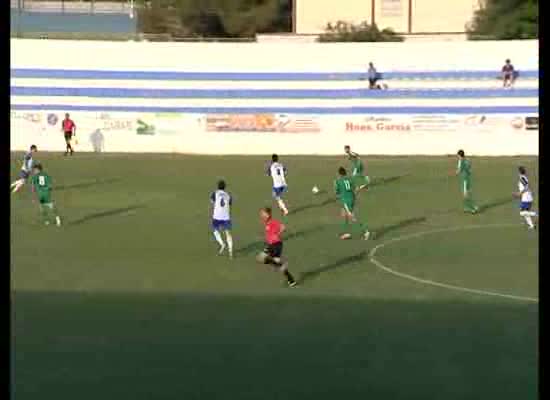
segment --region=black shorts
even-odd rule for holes
[[[73,135],[72,132],[65,132],[64,135],[66,141],[70,141],[71,140]]]
[[[283,243],[281,242],[277,242],[279,243],[270,244],[266,244],[266,245],[263,252],[273,258],[280,258],[282,255],[283,247]]]

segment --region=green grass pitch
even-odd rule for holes
[[[332,186],[337,166],[349,164],[343,157],[281,157],[289,170],[287,201],[291,210],[285,247],[291,270],[302,282],[298,289],[286,289],[280,276],[255,263],[254,254],[262,248],[262,232],[257,208],[272,204],[270,179],[264,175],[266,157],[216,157],[177,155],[80,154],[66,158],[59,154],[39,153],[37,158],[54,180],[54,197],[64,219],[64,227],[42,226],[28,187],[11,198],[12,360],[12,398],[19,400],[176,399],[262,399],[379,399],[390,400],[535,399],[537,395],[538,267],[538,233],[526,231],[511,193],[516,190],[518,164],[526,165],[532,182],[537,183],[537,157],[473,158],[474,195],[483,212],[478,215],[464,215],[457,178],[448,176],[457,163],[454,157],[367,157],[372,189],[360,195],[358,213],[376,235],[373,241],[339,241],[338,207],[332,200]],[[209,195],[222,176],[234,198],[233,215],[236,256],[233,261],[219,255],[210,230]],[[12,154],[12,173],[16,176],[21,154]],[[324,191],[317,196],[310,193],[314,184]],[[378,245],[375,256],[376,265],[368,254]],[[461,289],[490,292],[498,295],[469,292]],[[440,288],[430,282],[453,286]]]

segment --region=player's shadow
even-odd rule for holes
[[[122,179],[118,178],[109,178],[107,179],[98,179],[91,181],[72,184],[66,185],[55,186],[54,189],[56,191],[68,190],[73,189],[83,189],[95,186],[97,185],[108,184],[120,181]]]
[[[128,207],[112,209],[107,211],[99,212],[87,215],[79,219],[70,222],[69,225],[79,225],[96,219],[114,216],[129,213],[136,210],[145,208],[145,205],[134,205]]]
[[[312,203],[297,207],[289,211],[290,215],[299,213],[310,209],[321,208],[330,204],[333,204],[336,200],[337,199],[333,196],[332,196],[319,203]]]
[[[311,280],[323,273],[335,270],[339,268],[344,267],[350,264],[359,262],[365,260],[367,257],[368,253],[365,249],[357,254],[341,258],[331,263],[305,272],[301,274],[298,279],[298,283],[303,283],[309,280]]]
[[[295,239],[299,238],[304,237],[312,233],[319,232],[327,227],[323,225],[315,225],[315,226],[302,230],[294,232],[290,232],[286,234],[284,234],[283,238],[285,242]],[[235,255],[244,255],[256,252],[263,250],[265,243],[262,241],[255,241],[241,248],[235,249]]]
[[[414,217],[416,218],[411,218],[400,221],[394,224],[382,226],[381,228],[375,230],[373,238],[377,240],[380,239],[389,233],[412,225],[421,223],[426,221],[428,219],[425,217]]]
[[[387,177],[373,178],[372,182],[367,186],[371,187],[374,187],[383,185],[398,181],[399,180],[410,175],[411,174],[404,174],[402,175],[391,176]]]
[[[495,200],[491,202],[486,203],[479,206],[479,213],[482,213],[497,207],[512,203],[512,199],[508,196],[509,197],[503,197]]]

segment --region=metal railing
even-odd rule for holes
[[[129,0],[98,0],[14,0],[10,0],[11,9],[15,9],[23,11],[32,12],[74,13],[99,14],[103,13],[107,14],[112,13],[116,14],[125,13],[130,13],[133,8],[134,2]]]
[[[54,1],[46,0],[11,0],[11,36],[23,38],[30,37],[62,37],[78,39],[80,33],[86,38],[94,36],[102,40],[110,40],[117,36],[135,36],[138,23],[134,17],[133,1],[78,1],[58,0]]]

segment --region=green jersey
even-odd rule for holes
[[[51,202],[51,198],[52,182],[51,178],[47,173],[41,172],[32,177],[32,185],[34,189],[37,193],[41,203],[47,203]]]
[[[353,169],[352,172],[352,176],[363,176],[364,174],[364,164],[362,160],[360,159],[358,155],[351,155],[350,158]]]
[[[335,182],[335,190],[337,197],[341,200],[345,200],[349,199],[351,200],[355,199],[355,185],[352,179],[347,176],[338,178]]]
[[[460,159],[458,162],[458,166],[457,168],[459,175],[463,181],[470,180],[471,178],[471,162],[467,159]]]
[[[335,182],[335,189],[336,195],[342,204],[344,208],[348,213],[352,213],[354,209],[355,201],[355,184],[353,178],[346,176],[338,178]]]

